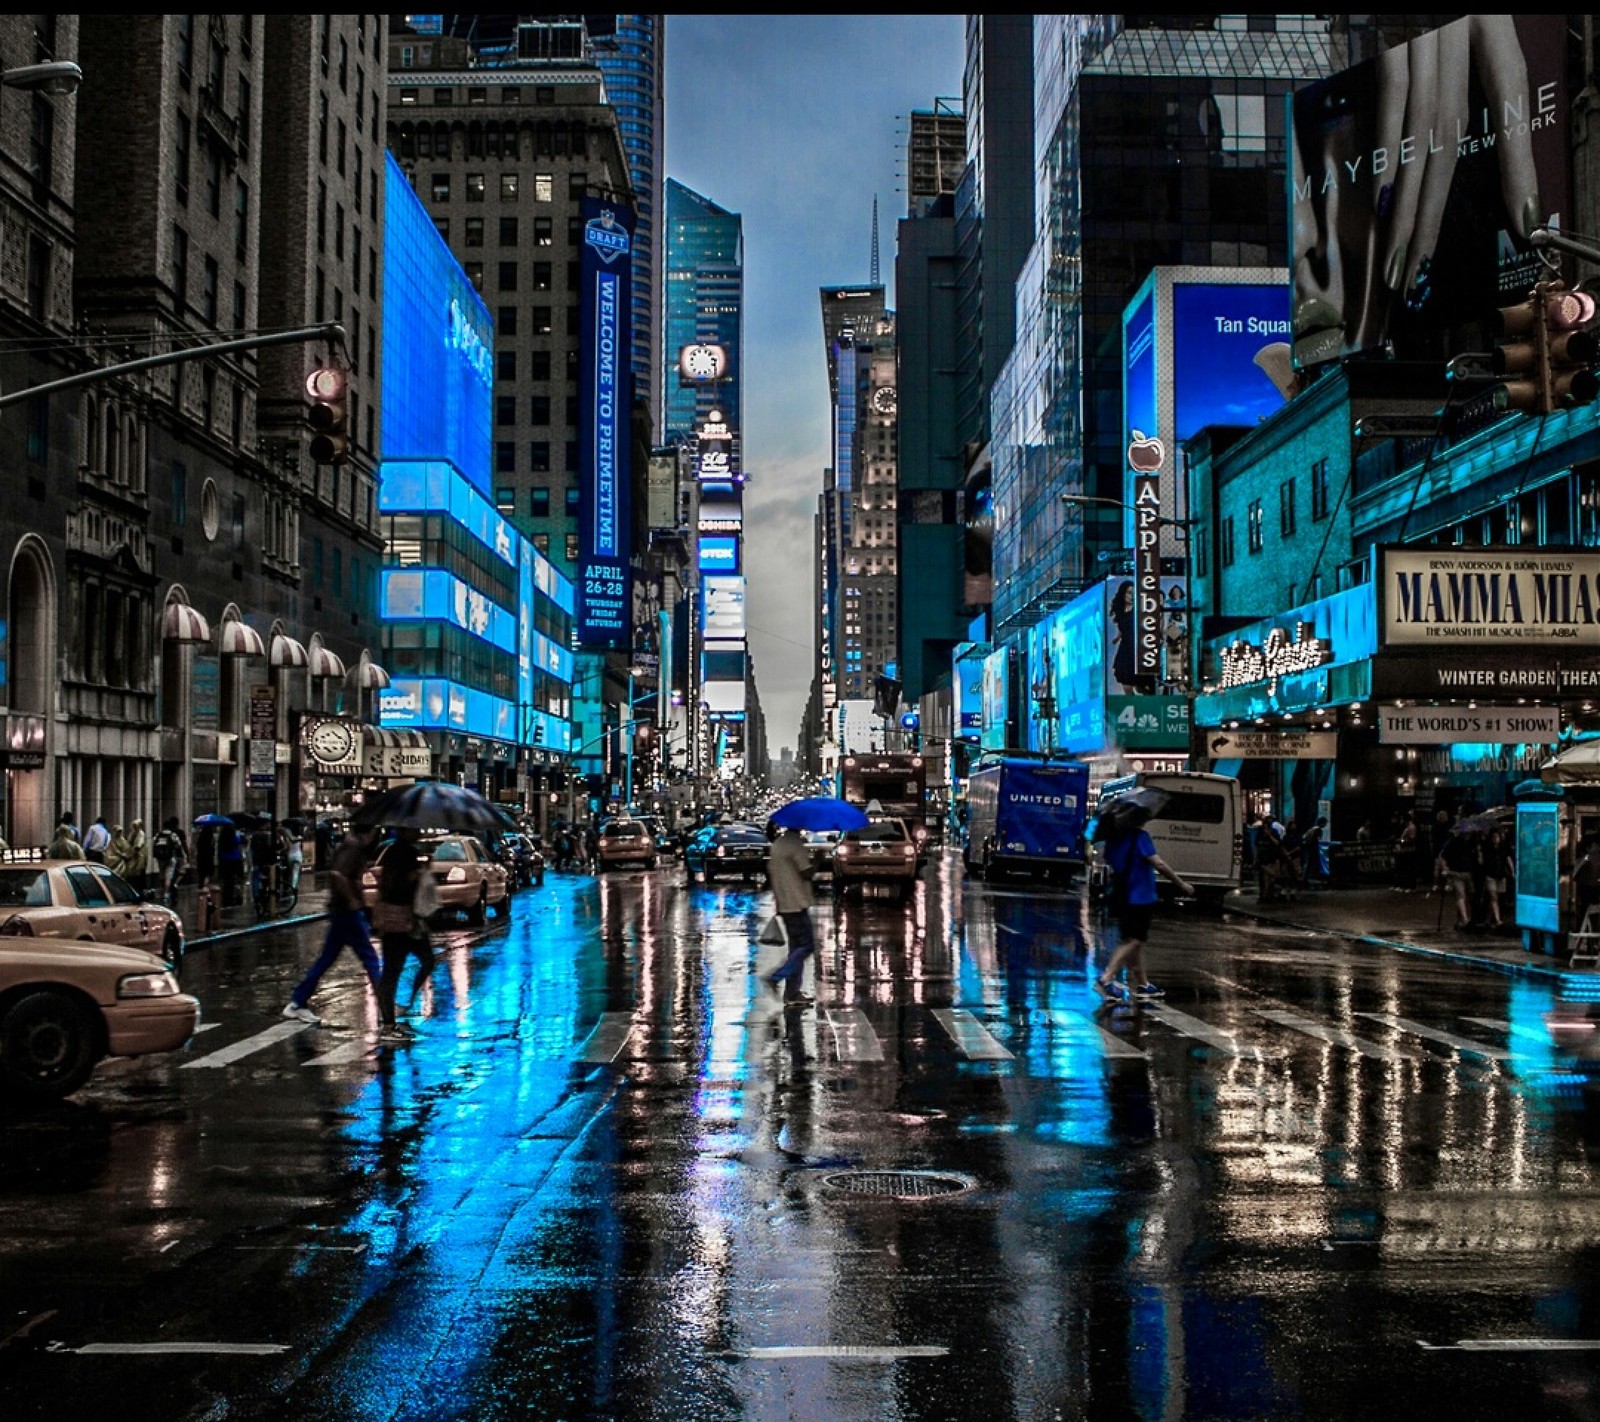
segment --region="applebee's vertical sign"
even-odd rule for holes
[[[1161,583],[1160,530],[1160,470],[1165,454],[1163,443],[1135,429],[1131,433],[1126,457],[1133,472],[1135,607],[1134,666],[1136,678],[1154,681],[1159,677],[1162,642],[1163,601]]]

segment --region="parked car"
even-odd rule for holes
[[[491,847],[494,858],[508,869],[514,888],[541,887],[544,881],[546,866],[542,849],[534,836],[519,832],[508,832],[499,836]]]
[[[493,858],[478,838],[466,835],[450,834],[422,838],[417,847],[429,854],[429,868],[435,880],[441,912],[463,913],[470,925],[483,925],[488,907],[494,907],[497,918],[508,918],[512,912],[511,878],[507,869]],[[385,857],[396,849],[396,842],[391,840],[380,848],[371,865],[363,874],[363,899],[369,909],[378,901],[378,876]]]
[[[662,856],[677,854],[682,848],[682,837],[668,829],[661,817],[653,815],[641,815],[636,818],[645,825],[655,840],[658,852]]]
[[[76,860],[0,867],[0,1083],[9,1094],[51,1100],[79,1090],[103,1057],[144,1055],[177,1050],[194,1034],[201,1014],[198,999],[181,991],[170,963],[138,942],[160,923],[163,945],[168,910],[145,902],[147,928],[141,929],[130,900],[131,887],[103,868]],[[181,926],[171,961],[181,957]]]
[[[595,871],[601,873],[615,866],[631,863],[654,869],[658,862],[658,851],[655,839],[643,821],[638,819],[615,819],[602,824],[598,832]]]
[[[833,858],[834,886],[841,896],[853,887],[860,891],[870,884],[885,884],[894,888],[901,899],[909,898],[914,890],[919,866],[918,845],[902,819],[879,819],[862,828],[844,832],[835,847]]]
[[[182,959],[185,943],[182,921],[173,910],[143,895],[106,866],[78,860],[47,860],[33,863],[0,866],[0,936],[77,939],[142,949],[175,965]]]
[[[749,883],[765,876],[769,845],[764,832],[757,826],[735,822],[706,826],[695,832],[685,843],[683,854],[686,878],[691,885],[701,876],[708,885],[718,878],[741,878]]]

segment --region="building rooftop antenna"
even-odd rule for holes
[[[880,279],[879,228],[877,195],[874,195],[872,213],[871,240],[870,285],[878,286]]]

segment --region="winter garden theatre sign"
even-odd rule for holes
[[[1380,621],[1383,648],[1403,654],[1386,667],[1378,692],[1591,692],[1600,687],[1600,554],[1543,550],[1494,550],[1386,549],[1381,552]]]

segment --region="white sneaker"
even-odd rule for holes
[[[321,1025],[321,1019],[307,1007],[297,1005],[291,1002],[282,1009],[281,1016],[313,1026]]]

